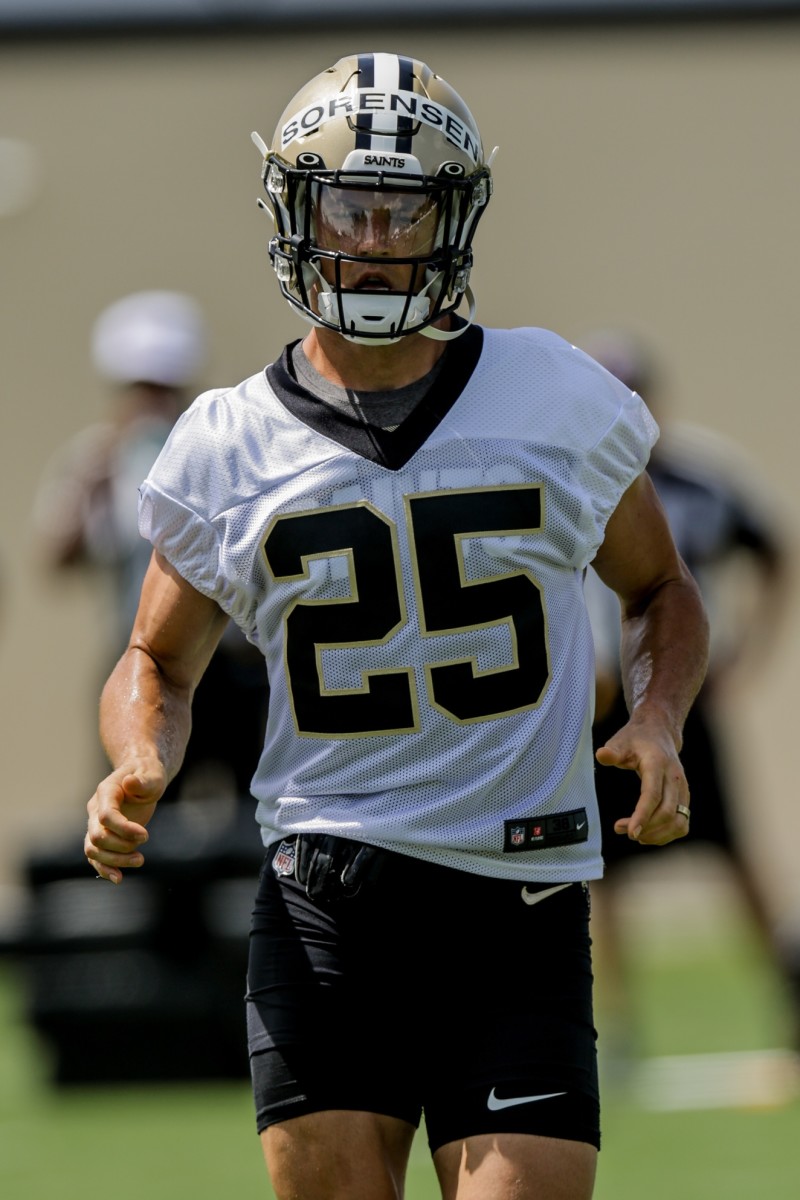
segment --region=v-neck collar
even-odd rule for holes
[[[293,372],[291,354],[295,342],[285,347],[280,359],[268,366],[266,372],[268,382],[281,404],[298,419],[315,431],[366,459],[392,470],[402,469],[419,449],[451,409],[467,385],[481,356],[483,344],[483,328],[473,325],[447,348],[448,360],[426,395],[397,429],[390,431],[367,424],[356,415],[341,411],[321,401],[298,381]]]

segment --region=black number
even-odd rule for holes
[[[466,538],[499,537],[541,530],[541,488],[536,484],[411,496],[407,501],[411,516],[425,636],[507,624],[513,649],[513,664],[481,672],[474,659],[427,666],[429,696],[434,706],[462,723],[511,714],[538,705],[550,678],[544,610],[539,584],[526,572],[504,574],[473,581],[465,577],[463,543]]]
[[[406,622],[396,530],[390,521],[366,502],[277,517],[266,535],[264,550],[268,569],[275,580],[309,579],[311,560],[339,558],[346,560],[350,591],[343,599],[297,600],[285,616],[285,661],[295,724],[300,735],[342,737],[414,732],[419,726],[412,668],[363,672],[360,688],[334,690],[324,685],[322,651],[386,644]],[[487,720],[537,706],[550,679],[544,608],[539,584],[525,570],[472,580],[465,576],[463,540],[535,533],[541,529],[541,485],[511,485],[410,496],[406,502],[423,636],[428,637],[506,625],[513,647],[511,664],[482,672],[473,657],[426,666],[429,701],[458,723]]]
[[[297,732],[309,736],[360,736],[392,732],[412,732],[417,726],[411,670],[363,673],[361,689],[329,690],[324,685],[321,656],[324,649],[385,644],[406,619],[399,580],[398,557],[393,525],[366,503],[277,517],[267,535],[264,548],[268,567],[275,579],[309,578],[309,560],[344,556],[348,564],[350,595],[341,600],[296,601],[285,618],[285,658]]]

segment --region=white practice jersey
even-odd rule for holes
[[[605,525],[623,493],[645,465],[658,429],[640,399],[575,347],[543,329],[487,330],[475,327],[456,342],[431,392],[395,432],[381,431],[318,402],[294,379],[288,355],[235,388],[206,392],[184,413],[141,490],[140,530],[197,590],[215,599],[265,655],[271,688],[266,744],[252,785],[265,844],[302,831],[328,831],[471,872],[529,881],[558,882],[596,878],[603,872],[593,777],[593,646],[583,595],[584,570],[602,542]]]

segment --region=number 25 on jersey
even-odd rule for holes
[[[494,719],[537,706],[550,678],[545,615],[540,584],[525,569],[473,581],[465,575],[464,540],[539,533],[542,526],[542,487],[532,484],[422,493],[405,497],[412,565],[423,637],[431,640],[430,663],[425,666],[428,702],[454,722],[464,723]],[[365,501],[275,517],[265,537],[264,552],[268,569],[275,582],[308,579],[311,561],[343,556],[348,566],[351,593],[345,598],[295,601],[285,616],[285,664],[296,729],[301,736],[334,738],[414,733],[419,725],[412,668],[363,672],[360,689],[327,689],[322,670],[322,651],[384,645],[407,623],[396,528],[386,516]],[[436,636],[498,627],[507,626],[513,648],[511,665],[480,671],[474,657],[437,662]]]

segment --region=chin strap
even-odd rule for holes
[[[350,306],[361,308],[366,298],[353,294],[340,295],[331,287],[315,264],[311,262],[307,264],[316,276],[319,284],[318,302],[321,315],[326,322],[337,322],[340,302],[346,320]],[[477,306],[471,289],[468,284],[464,291],[468,304],[468,314],[463,325],[454,330],[441,330],[431,325],[417,330],[412,329],[407,332],[417,332],[433,340],[448,341],[461,336],[474,321]],[[405,321],[424,320],[429,310],[430,302],[425,294],[441,277],[441,271],[431,279],[422,290],[413,297]],[[405,296],[382,296],[380,306],[384,308],[383,321],[392,323],[392,317],[399,318],[407,302]],[[343,330],[339,330],[348,340],[367,345],[388,345],[398,340],[397,336],[377,337],[366,337]],[[365,319],[363,312],[352,312],[353,319]],[[306,318],[315,323],[313,315]]]
[[[469,305],[467,315],[464,319],[465,323],[456,329],[447,331],[438,329],[434,326],[428,326],[418,331],[423,335],[434,340],[445,341],[452,340],[460,336],[470,327],[474,320],[476,312],[476,302],[471,289],[468,284],[463,293]]]

